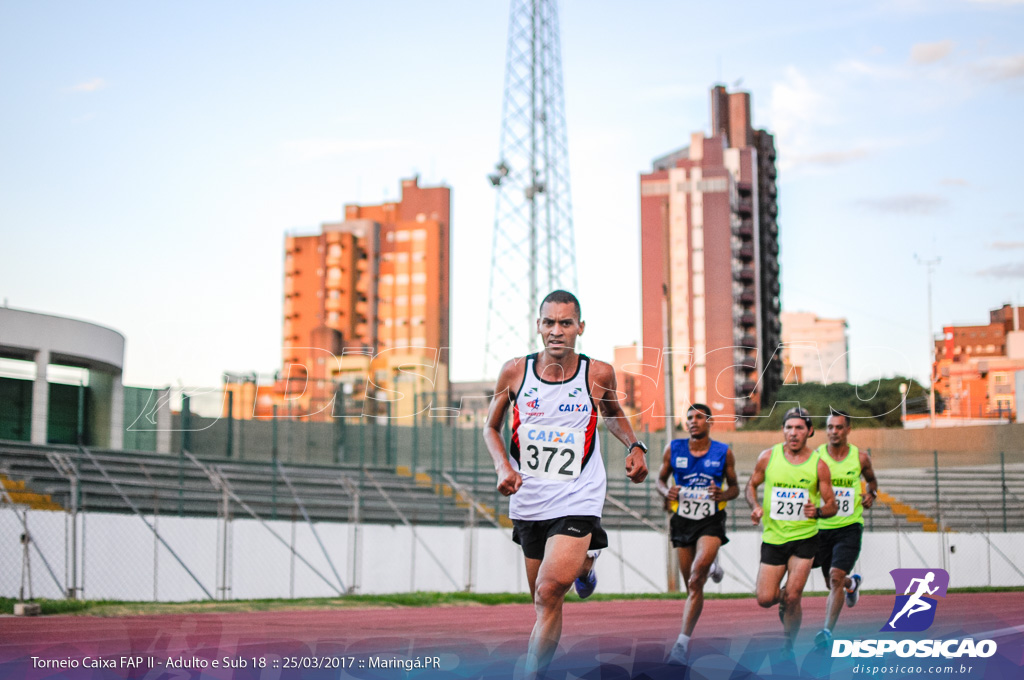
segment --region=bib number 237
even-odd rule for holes
[[[584,430],[531,425],[523,425],[518,429],[520,448],[520,472],[534,477],[556,481],[570,481],[580,476],[584,446]]]
[[[804,507],[809,495],[807,489],[793,489],[774,487],[772,493],[770,515],[771,519],[785,521],[797,521],[807,519],[804,515]]]

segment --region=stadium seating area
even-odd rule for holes
[[[354,521],[394,524],[403,522],[463,526],[470,522],[508,525],[508,500],[497,493],[490,465],[452,471],[412,473],[409,468],[360,467],[356,465],[285,465],[125,451],[91,451],[62,445],[35,446],[17,442],[0,442],[0,483],[11,502],[51,511],[71,507],[72,469],[78,479],[79,509],[101,512],[132,512],[132,506],[143,513],[220,516],[226,503],[232,517],[255,515],[263,519],[302,519],[304,512],[313,521]],[[1005,476],[999,466],[949,467],[939,469],[937,497],[935,469],[879,469],[880,501],[865,516],[866,530],[939,531],[1024,531],[1024,465],[1007,465]],[[633,486],[621,475],[610,474],[603,525],[612,529],[664,529],[667,516],[654,486],[653,472],[647,483]],[[730,506],[729,530],[756,530],[749,520],[745,503],[741,499]],[[748,479],[741,474],[741,489]]]

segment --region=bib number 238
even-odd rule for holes
[[[564,428],[534,425],[521,425],[518,430],[520,450],[520,473],[539,478],[557,481],[570,481],[580,476],[584,448],[585,434],[582,429]]]

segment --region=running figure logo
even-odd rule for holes
[[[897,596],[890,619],[880,631],[897,631],[912,632],[925,630],[931,626],[934,620],[937,604],[935,597],[945,597],[949,581],[949,573],[942,569],[895,569],[890,572],[895,584]]]

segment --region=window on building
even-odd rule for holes
[[[417,240],[418,241],[422,240],[426,240],[427,236],[427,230],[422,228],[414,230],[412,236],[413,240]]]
[[[410,240],[410,232],[407,230],[401,230],[396,233],[396,241],[401,242],[405,242]]]
[[[412,274],[412,282],[417,284],[426,282],[426,274],[421,272]]]

